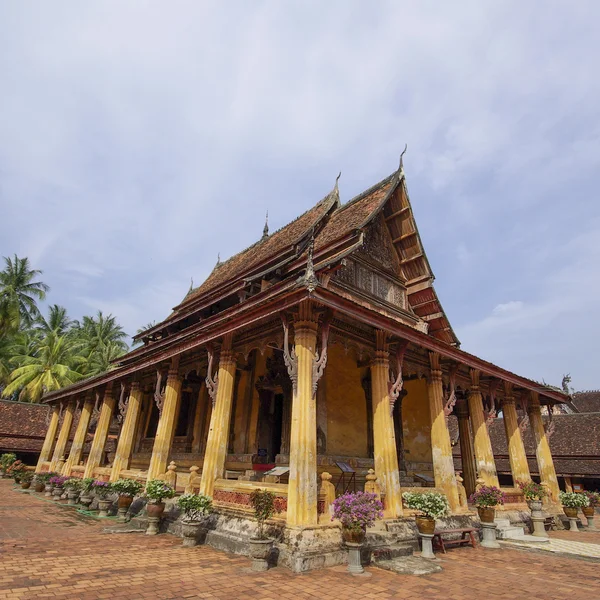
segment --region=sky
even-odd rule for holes
[[[99,310],[116,315],[130,335],[149,322],[163,320],[191,287],[202,282],[217,263],[255,242],[261,236],[267,210],[272,232],[306,210],[330,191],[340,170],[340,192],[343,203],[393,172],[406,142],[405,173],[416,219],[436,280],[436,290],[464,349],[524,376],[557,385],[568,372],[576,389],[599,389],[600,213],[597,184],[600,162],[600,80],[598,76],[600,3],[594,1],[377,1],[151,2],[127,1],[0,2],[0,256],[28,256],[51,288],[47,302],[65,305],[74,319]]]

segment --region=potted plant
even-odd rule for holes
[[[340,496],[333,501],[333,513],[332,520],[340,520],[342,527],[342,536],[345,542],[358,543],[363,543],[365,536],[367,527],[372,527],[376,520],[383,517],[383,506],[375,494],[364,492],[357,492],[353,493],[347,493]]]
[[[15,483],[20,483],[22,475],[27,471],[27,465],[20,460],[16,460],[8,466],[6,472],[9,476],[13,478]]]
[[[33,478],[33,473],[29,471],[26,471],[21,474],[20,479],[21,488],[24,489],[29,489],[31,485]]]
[[[198,534],[204,521],[204,517],[212,511],[212,502],[210,498],[201,494],[184,494],[178,498],[177,503],[178,507],[183,511],[184,515],[182,522],[183,546],[194,546],[197,544]]]
[[[12,453],[5,453],[0,456],[0,466],[2,473],[3,478],[11,476],[7,472],[9,468],[17,459],[16,454]]]
[[[51,482],[52,478],[59,475],[55,472],[48,471],[48,472],[42,474],[45,484],[45,497],[51,497],[53,490],[54,486]]]
[[[55,475],[49,479],[49,483],[53,486],[52,492],[52,496],[59,500],[63,492],[63,486],[65,482],[66,482],[68,478],[60,475]]]
[[[145,534],[152,535],[157,534],[159,530],[158,525],[161,517],[164,512],[165,506],[163,499],[169,499],[174,497],[175,491],[172,486],[161,480],[152,480],[146,485],[145,495],[148,500],[146,508],[148,517],[148,528]]]
[[[91,477],[81,479],[81,488],[79,500],[79,503],[85,507],[83,508],[88,508],[93,501],[92,492],[92,487],[95,479]]]
[[[135,480],[129,479],[120,479],[112,483],[112,490],[118,494],[118,515],[120,519],[125,520],[127,512],[133,501],[133,498],[141,492],[143,487],[141,483]]]
[[[533,511],[542,511],[542,501],[547,495],[547,490],[542,485],[532,481],[525,483],[519,482],[519,486],[522,491],[530,509]]]
[[[250,555],[252,559],[252,570],[259,571],[264,571],[268,569],[268,558],[271,552],[274,540],[265,535],[264,528],[265,521],[274,515],[276,510],[275,503],[275,494],[270,491],[258,488],[250,494],[250,501],[258,525],[256,536],[250,538],[249,545]]]
[[[112,487],[109,482],[98,480],[94,480],[91,486],[93,493],[98,497],[99,517],[109,517],[108,512],[113,501],[107,499],[107,497],[112,491]]]
[[[584,493],[570,492],[561,492],[559,494],[559,498],[566,516],[571,519],[577,518],[578,509],[589,506],[590,500]]]
[[[503,505],[505,500],[505,494],[498,488],[494,486],[481,486],[477,491],[470,496],[469,502],[477,507],[480,519],[482,523],[493,523],[495,518],[495,507],[499,505]]]
[[[449,514],[450,507],[446,496],[437,492],[404,492],[402,495],[406,507],[415,510],[419,511],[420,514],[415,516],[418,531],[422,534],[429,535],[433,535],[435,528],[435,520]]]
[[[82,483],[81,479],[77,478],[69,478],[64,482],[63,487],[67,492],[68,504],[71,505],[76,505],[76,502],[79,495],[82,487]]]
[[[595,507],[600,505],[600,494],[597,492],[588,491],[584,491],[583,494],[588,498],[589,502],[588,506],[583,506],[582,509],[583,514],[587,517],[593,517],[595,512]]]
[[[45,487],[45,474],[39,473],[34,476],[34,477],[33,481],[34,491],[40,493],[44,491]]]

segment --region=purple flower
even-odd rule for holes
[[[383,506],[375,494],[364,492],[358,492],[354,493],[348,493],[338,497],[333,503],[333,515],[332,520],[339,519],[343,527],[356,530],[363,530],[374,525],[375,521],[383,517]]]

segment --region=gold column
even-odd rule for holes
[[[229,437],[229,432],[236,367],[235,357],[232,348],[232,335],[228,334],[223,337],[217,380],[217,387],[214,404],[214,408],[211,415],[210,427],[205,451],[200,489],[200,493],[210,497],[213,495],[215,480],[223,477]]]
[[[65,408],[63,416],[63,420],[58,437],[50,466],[50,471],[55,471],[61,458],[64,456],[73,420],[74,406],[70,401]]]
[[[520,483],[528,483],[531,479],[526,454],[520,430],[518,425],[518,421],[513,393],[513,384],[508,382],[504,382],[505,396],[502,407],[503,417],[508,447],[509,457],[513,480],[515,487]]]
[[[403,514],[398,462],[396,447],[395,433],[389,395],[389,355],[385,331],[377,330],[376,335],[376,349],[375,358],[371,364],[371,380],[373,419],[373,435],[375,475],[385,496],[384,500],[385,506],[384,514],[386,518],[395,518]]]
[[[126,414],[122,425],[111,473],[110,481],[117,481],[120,477],[120,472],[124,469],[128,469],[133,448],[134,438],[139,418],[142,398],[142,391],[138,382],[134,381],[131,386]]]
[[[459,432],[459,438],[461,453],[461,459],[465,490],[468,496],[475,492],[476,488],[476,479],[477,479],[475,458],[469,418],[468,406],[464,400],[458,400],[456,406],[456,412],[458,420]]]
[[[63,469],[63,474],[70,477],[73,466],[78,465],[81,459],[89,425],[93,409],[93,402],[89,399],[83,405],[68,458]]]
[[[157,476],[165,473],[167,469],[168,461],[174,437],[176,425],[176,415],[178,414],[181,394],[182,380],[178,373],[179,357],[173,357],[168,376],[165,391],[165,395],[159,420],[147,477],[148,482],[157,478]]]
[[[40,472],[43,464],[50,459],[59,422],[59,406],[55,404],[52,408],[52,414],[43,445],[36,468],[36,473]]]
[[[455,474],[450,437],[444,412],[442,380],[442,373],[439,353],[429,352],[431,370],[428,382],[428,390],[431,421],[431,434],[432,454],[435,482],[436,487],[443,490],[449,502],[452,513],[460,509],[460,504]]]
[[[313,392],[313,368],[316,352],[317,320],[309,300],[300,303],[298,319],[294,324],[295,367],[297,375],[295,388],[292,397],[290,440],[290,470],[288,492],[287,526],[312,526],[318,524],[317,499],[317,479],[316,396]]]
[[[196,454],[200,454],[201,443],[203,436],[203,431],[204,417],[206,416],[208,399],[208,394],[206,386],[203,384],[198,392],[194,418],[193,431],[192,452]]]
[[[499,487],[499,483],[496,470],[491,442],[488,431],[483,412],[483,403],[479,385],[480,375],[480,371],[472,368],[470,372],[472,384],[468,396],[469,409],[474,436],[474,449],[479,477],[483,479],[485,485]]]
[[[552,457],[541,415],[539,396],[537,392],[531,392],[531,398],[528,407],[528,413],[531,427],[534,434],[536,445],[536,454],[541,482],[547,484],[550,495],[550,500],[557,504],[559,500],[559,487]]]
[[[109,429],[115,405],[115,399],[112,395],[112,389],[109,384],[105,391],[96,429],[87,461],[84,474],[84,478],[93,477],[94,470],[100,465],[106,442],[108,437]]]

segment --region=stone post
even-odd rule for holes
[[[166,472],[169,456],[173,441],[176,425],[176,416],[178,412],[181,394],[182,380],[178,373],[179,361],[179,357],[174,357],[171,362],[171,366],[169,370],[163,401],[147,477],[147,482],[155,479]]]
[[[112,395],[112,388],[109,384],[106,388],[92,444],[84,472],[84,478],[93,477],[94,471],[101,463],[102,457],[106,443],[115,405],[115,399]]]
[[[236,368],[235,356],[232,350],[232,334],[226,334],[223,339],[221,350],[216,387],[213,400],[214,404],[211,416],[210,425],[204,459],[200,489],[200,493],[210,497],[213,495],[215,480],[223,477],[228,444]]]
[[[474,449],[479,475],[484,481],[486,486],[492,486],[499,487],[499,483],[496,470],[492,447],[483,411],[483,404],[479,384],[480,374],[479,370],[471,369],[470,372],[472,382],[468,397],[469,410],[474,434]]]
[[[473,444],[473,440],[471,432],[468,406],[465,400],[457,401],[455,411],[457,415],[459,430],[459,439],[465,490],[467,497],[474,493],[476,489],[476,484],[477,474]]]
[[[41,473],[42,465],[50,459],[59,422],[59,405],[54,405],[51,409],[52,413],[42,448],[36,468],[36,473]]]
[[[321,516],[321,522],[325,524],[331,524],[331,520],[333,508],[332,506],[336,496],[335,490],[335,486],[331,483],[332,475],[326,471],[321,474],[321,485],[319,491],[319,495],[323,502],[323,513]]]
[[[139,382],[134,381],[131,386],[126,414],[124,418],[119,438],[110,478],[110,481],[117,481],[120,477],[121,471],[129,468],[135,435],[140,413],[142,397],[142,393]]]
[[[504,382],[505,396],[502,408],[510,462],[511,470],[515,487],[520,483],[525,484],[531,480],[526,454],[519,427],[513,393],[513,384],[508,382]]]
[[[449,502],[451,511],[456,512],[461,509],[455,475],[450,436],[444,411],[442,380],[442,372],[440,364],[440,354],[433,352],[429,353],[431,370],[428,380],[428,391],[431,422],[431,436],[433,467],[436,487],[443,490]]]
[[[58,471],[58,464],[62,457],[64,456],[73,420],[74,406],[70,401],[64,409],[63,420],[58,437],[50,466],[50,471]]]
[[[70,477],[73,466],[78,465],[81,459],[86,438],[93,409],[93,402],[90,400],[86,400],[83,405],[68,458],[63,469],[63,474]]]
[[[394,426],[389,394],[389,383],[390,379],[389,366],[389,355],[385,332],[379,329],[376,333],[376,353],[371,365],[371,378],[373,421],[374,466],[385,500],[384,514],[386,518],[396,518],[403,514],[398,461],[396,446]]]
[[[552,503],[558,503],[559,499],[559,487],[552,456],[546,435],[542,419],[540,407],[539,396],[537,392],[531,392],[531,397],[528,406],[528,414],[531,428],[533,432],[536,444],[536,454],[541,482],[547,484]]]
[[[202,437],[203,431],[202,432],[203,417],[206,415],[207,409],[208,396],[206,386],[202,385],[198,393],[195,407],[193,428],[192,447],[192,453],[196,454],[200,453]]]
[[[292,364],[287,356],[288,371],[292,369],[293,392],[290,437],[290,470],[288,492],[287,526],[316,526],[318,521],[317,504],[317,430],[316,390],[313,386],[313,368],[315,363],[317,335],[317,318],[313,311],[310,301],[300,303],[298,319],[294,323],[295,343],[295,359]]]

